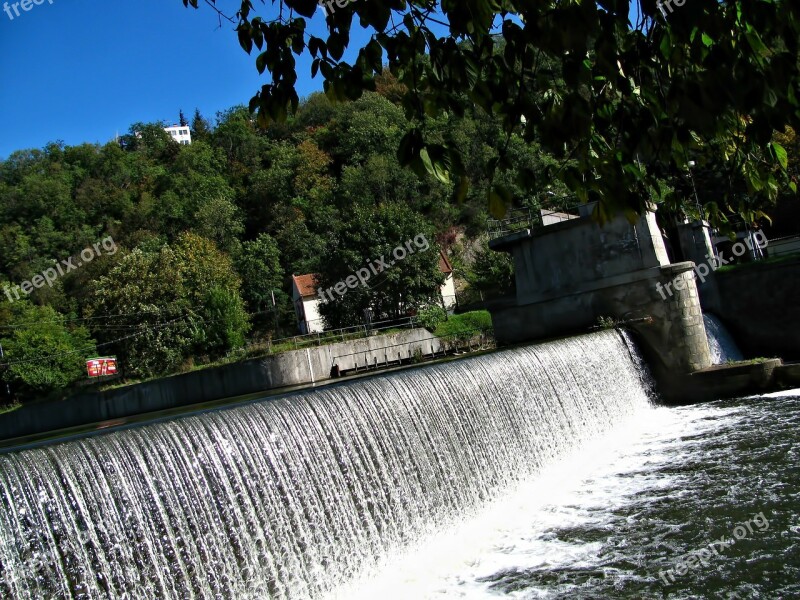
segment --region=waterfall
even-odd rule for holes
[[[287,396],[0,455],[0,596],[18,598],[317,598],[355,576],[370,572],[388,552],[407,547],[442,527],[458,523],[511,488],[533,477],[544,465],[609,430],[622,419],[650,406],[649,389],[638,355],[619,331],[603,332],[347,382]]]
[[[743,360],[743,356],[732,336],[719,319],[715,316],[711,314],[704,314],[703,316],[706,334],[713,364],[717,365],[724,364],[730,361],[739,361]]]

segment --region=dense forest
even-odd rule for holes
[[[397,146],[408,128],[390,75],[373,92],[354,102],[331,104],[322,93],[310,96],[289,123],[258,129],[246,107],[236,107],[218,114],[213,124],[196,111],[192,119],[179,118],[191,128],[192,145],[179,145],[163,130],[165,123],[133,123],[127,135],[107,143],[70,146],[55,142],[42,149],[17,151],[0,163],[0,336],[5,355],[0,373],[17,397],[28,398],[52,392],[85,378],[85,358],[95,355],[117,355],[125,377],[140,378],[169,373],[207,363],[251,341],[295,334],[297,329],[290,288],[291,274],[322,273],[327,282],[336,282],[416,236],[425,236],[433,248],[393,267],[373,293],[349,293],[345,302],[330,302],[322,311],[329,325],[339,327],[361,323],[366,305],[398,306],[400,297],[410,310],[433,301],[442,278],[438,268],[438,250],[442,247],[454,264],[461,303],[507,292],[513,283],[508,257],[488,251],[485,236],[489,179],[482,173],[504,144],[513,166],[505,175],[511,188],[517,176],[546,177],[556,164],[537,148],[512,138],[509,144],[500,126],[487,116],[468,115],[430,121],[429,130],[458,139],[472,174],[468,193],[461,199],[456,185],[399,166]],[[519,194],[516,203],[538,207],[540,199]],[[560,190],[544,188],[543,195],[551,197]]]

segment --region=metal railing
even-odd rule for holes
[[[432,335],[428,338],[392,344],[376,348],[363,350],[332,356],[332,368],[336,367],[341,359],[364,356],[364,366],[360,367],[357,358],[354,362],[353,371],[387,368],[391,366],[424,359],[425,354],[420,347],[427,342],[430,349],[428,355],[430,359],[443,358],[449,354],[459,354],[463,352],[481,351],[497,347],[493,328],[486,328],[458,332],[442,336]],[[396,359],[390,356],[388,350],[403,347],[409,347],[405,357],[398,351]],[[380,360],[377,354],[383,351],[384,359]],[[439,349],[434,348],[434,342],[438,343]],[[373,357],[373,362],[369,363],[369,356]],[[416,346],[412,354],[411,346]]]
[[[584,217],[581,210],[587,205],[577,204],[563,208],[552,207],[534,210],[527,208],[510,209],[504,219],[487,218],[487,225],[489,241],[521,231],[538,229],[556,223]]]
[[[384,331],[396,329],[410,329],[416,327],[416,320],[413,316],[401,319],[387,320],[331,330],[276,339],[270,339],[262,341],[251,342],[242,347],[231,350],[228,356],[242,351],[249,355],[268,354],[330,344],[368,337]]]
[[[532,228],[541,223],[541,221],[535,222],[537,214],[526,208],[524,209],[512,209],[508,211],[506,217],[502,219],[497,219],[491,218],[487,219],[487,227],[489,240],[493,240],[520,231]]]

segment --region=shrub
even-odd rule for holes
[[[446,311],[441,306],[435,305],[431,305],[420,310],[417,316],[417,322],[423,327],[432,332],[436,331],[440,324],[447,319]]]

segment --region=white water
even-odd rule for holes
[[[612,431],[552,465],[500,501],[492,505],[468,522],[441,532],[411,553],[394,557],[383,571],[370,578],[339,589],[330,597],[339,600],[371,600],[375,598],[396,598],[433,599],[458,598],[473,600],[495,597],[528,598],[578,597],[579,587],[570,583],[556,584],[549,575],[555,573],[605,572],[607,578],[636,578],[653,592],[652,598],[661,597],[657,569],[646,577],[606,568],[609,541],[621,527],[613,520],[626,511],[635,519],[648,498],[655,505],[680,485],[679,477],[664,474],[679,451],[685,451],[687,441],[719,428],[721,422],[736,418],[736,411],[691,407],[692,414],[665,407],[648,409],[621,421]],[[573,540],[559,532],[591,529],[609,532],[602,541],[585,541],[580,534]],[[516,593],[494,588],[499,582],[517,575],[525,582]],[[591,590],[583,590],[582,598],[593,598]],[[623,539],[618,554],[629,551]],[[537,586],[536,574],[544,575],[545,581]]]
[[[284,398],[26,451],[0,456],[0,593],[3,597],[224,598],[313,598],[369,580],[382,566],[440,532],[468,522],[496,503],[514,502],[513,491],[523,489],[548,465],[602,435],[635,414],[650,408],[640,363],[619,333],[609,331],[538,346],[511,350],[330,387]],[[540,490],[555,490],[559,484],[538,484]]]
[[[716,316],[709,314],[704,314],[703,318],[712,361],[714,365],[724,364],[730,361],[739,361],[743,360],[743,356],[736,343],[733,337],[727,329]]]

